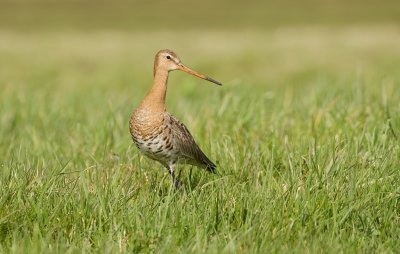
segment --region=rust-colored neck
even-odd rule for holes
[[[145,97],[140,105],[140,108],[144,108],[144,109],[156,112],[165,112],[166,108],[165,107],[165,101],[167,89],[168,75],[168,70],[158,69],[155,72],[153,84],[150,90]]]

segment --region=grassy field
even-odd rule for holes
[[[69,22],[62,30],[38,21],[36,29],[27,29],[16,19],[0,29],[0,253],[79,253],[83,252],[232,253],[397,253],[400,238],[400,34],[395,18],[372,25],[360,18],[366,24],[294,24],[253,28],[249,26],[239,30],[228,27],[166,30],[162,29],[128,29],[130,23],[117,27],[76,29]],[[179,72],[171,73],[167,98],[168,110],[186,124],[201,147],[218,166],[218,175],[213,175],[189,166],[179,167],[184,188],[178,191],[171,188],[169,177],[161,166],[141,155],[131,141],[128,125],[130,115],[151,85],[154,53],[163,48],[170,48],[176,51],[185,64],[224,83],[222,88]],[[21,13],[23,7],[9,9],[7,13]]]

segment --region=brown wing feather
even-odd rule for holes
[[[217,166],[209,159],[207,157],[201,150],[195,142],[194,138],[192,136],[186,126],[173,116],[168,114],[169,122],[170,123],[173,137],[173,139],[181,152],[181,156],[188,160],[189,163],[192,164],[203,167],[211,172],[214,172]]]

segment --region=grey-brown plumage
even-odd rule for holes
[[[154,74],[154,81],[152,87],[137,109],[132,114],[129,125],[131,134],[134,142],[141,152],[150,158],[159,162],[168,169],[175,185],[179,187],[179,180],[174,177],[175,166],[180,163],[194,165],[205,169],[211,172],[215,172],[216,166],[202,151],[196,143],[186,126],[177,119],[168,113],[165,108],[165,99],[167,87],[168,73],[173,70],[179,69],[188,73],[215,83],[221,86],[221,83],[194,71],[183,65],[175,53],[169,50],[163,50],[158,52],[155,59]]]
[[[198,146],[186,126],[177,119],[171,115],[169,115],[170,125],[172,132],[171,132],[179,151],[180,156],[190,164],[192,165],[199,166],[206,169],[211,172],[214,172],[217,166],[209,159],[207,157]]]
[[[175,165],[179,163],[189,164],[206,169],[211,172],[215,171],[216,166],[201,150],[190,133],[186,126],[173,116],[166,112],[161,114],[155,114],[139,110],[134,112],[131,119],[130,129],[133,140],[136,145],[144,154],[153,159],[158,161],[166,167],[172,164]],[[161,117],[158,125],[153,122],[148,120],[152,118],[156,118]],[[149,133],[141,133],[141,130],[147,130]],[[144,121],[141,119],[147,119]]]

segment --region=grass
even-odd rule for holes
[[[4,29],[0,31],[0,228],[0,253],[156,252],[165,253],[239,253],[243,252],[360,253],[366,252],[397,253],[400,234],[400,130],[400,94],[397,88],[400,80],[400,36],[395,25],[341,27],[306,26],[244,31],[202,29],[169,33],[165,31],[123,31],[119,30],[81,31],[77,30],[24,32]],[[131,141],[128,126],[129,116],[151,85],[153,55],[160,48],[173,48],[187,65],[225,83],[221,88],[178,72],[171,73],[168,95],[168,109],[186,124],[201,147],[218,165],[218,175],[212,175],[190,166],[180,167],[184,190],[174,191],[163,168],[140,154]]]

